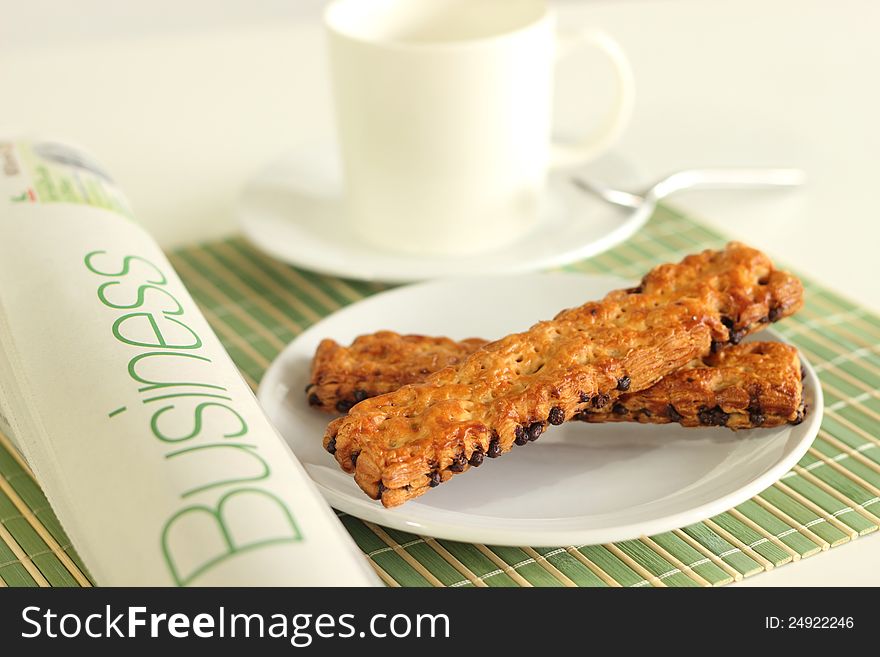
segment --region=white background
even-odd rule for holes
[[[804,168],[811,179],[807,188],[792,193],[694,193],[678,197],[675,203],[875,310],[880,310],[880,214],[877,209],[880,141],[880,4],[866,0],[784,0],[575,2],[558,2],[562,26],[602,26],[622,43],[635,68],[638,96],[633,123],[616,150],[637,165],[646,182],[682,167],[718,165],[790,165]],[[0,128],[15,128],[79,142],[103,161],[132,199],[139,218],[166,247],[234,232],[236,199],[244,182],[267,162],[296,144],[333,134],[319,16],[323,3],[312,0],[166,0],[53,2],[49,0],[0,0]],[[747,584],[880,584],[880,539],[862,539],[851,545],[751,580]],[[562,117],[594,116],[590,102],[601,103],[603,72],[597,68],[592,89],[587,77],[564,86]]]

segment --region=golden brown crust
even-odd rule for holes
[[[665,377],[650,388],[621,396],[615,403],[601,411],[584,411],[572,418],[592,422],[627,421],[656,424],[675,422],[687,427],[712,426],[725,426],[731,429],[765,428],[800,423],[805,415],[800,361],[796,347],[776,342],[750,342],[726,348]]]
[[[674,372],[645,390],[621,395],[615,403],[598,410],[585,411],[571,418],[595,423],[623,421],[658,424],[676,422],[686,427],[725,426],[733,430],[761,427],[766,428],[802,421],[804,416],[800,362],[797,350],[792,346],[775,342],[751,342],[729,347]],[[323,401],[320,405],[310,402],[322,410],[345,412],[358,401],[392,391],[405,384],[425,381],[428,375],[449,364],[454,364],[487,343],[479,338],[458,342],[443,338],[403,335],[388,331],[358,337],[350,347],[342,347],[332,340],[322,340],[313,363],[311,394],[319,394]]]
[[[432,337],[417,335],[403,335],[390,331],[382,331],[359,337],[347,348],[329,339],[322,340],[317,349],[312,364],[311,380],[306,392],[308,403],[321,411],[345,413],[355,404],[368,398],[394,391],[406,384],[421,382],[429,375],[446,367],[457,364],[488,341],[479,339],[456,341],[443,337]]]
[[[637,289],[612,291],[603,300],[560,312],[553,320],[538,323],[526,332],[513,334],[483,347],[456,366],[448,367],[429,376],[424,383],[411,384],[356,404],[346,416],[330,422],[323,444],[369,496],[390,507],[398,505],[482,461],[483,455],[494,457],[538,437],[550,420],[564,420],[588,408],[600,409],[620,397],[619,382],[627,378],[629,392],[643,390],[669,374],[727,342],[735,343],[767,322],[792,314],[802,303],[802,285],[793,275],[774,270],[767,256],[744,245],[732,242],[723,250],[690,255],[679,264],[660,265],[646,275]]]

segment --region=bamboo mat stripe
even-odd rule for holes
[[[820,433],[807,455],[777,483],[736,507],[703,522],[661,534],[613,544],[505,547],[462,543],[424,537],[368,523],[338,511],[337,515],[386,586],[506,587],[539,586],[651,587],[718,586],[791,564],[879,530],[880,517],[880,317],[807,279],[805,308],[776,327],[814,363],[822,382],[827,408]],[[275,355],[304,329],[337,309],[387,288],[382,284],[333,278],[287,266],[262,255],[239,236],[175,251],[170,259],[250,385],[255,388]],[[89,586],[89,577],[33,476],[6,438],[0,435],[0,586]],[[677,260],[687,253],[724,244],[725,238],[700,223],[668,207],[661,207],[644,229],[628,241],[599,256],[564,268],[571,272],[608,273],[635,279],[656,264]]]

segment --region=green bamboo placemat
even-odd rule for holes
[[[739,506],[703,522],[658,535],[606,545],[510,547],[467,544],[418,536],[364,522],[341,512],[339,517],[383,580],[390,586],[687,586],[721,585],[805,558],[877,530],[880,516],[880,318],[807,279],[805,308],[775,327],[805,353],[820,374],[827,405],[819,437],[799,464],[776,484]],[[254,388],[276,354],[306,327],[343,306],[381,290],[386,286],[318,275],[279,264],[236,237],[173,252],[171,260],[247,380]],[[0,437],[0,586],[88,586],[87,574],[37,483],[4,437]],[[565,268],[570,271],[608,273],[636,279],[655,264],[677,260],[687,253],[724,244],[722,236],[676,211],[662,207],[643,230],[625,243],[600,256]]]

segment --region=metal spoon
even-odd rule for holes
[[[637,208],[646,203],[655,204],[660,200],[676,192],[692,189],[750,189],[800,186],[806,181],[803,170],[782,168],[714,168],[686,170],[675,173],[659,181],[640,194],[614,189],[602,183],[581,178],[571,178],[572,183],[580,189],[592,193],[610,203],[629,208]]]

